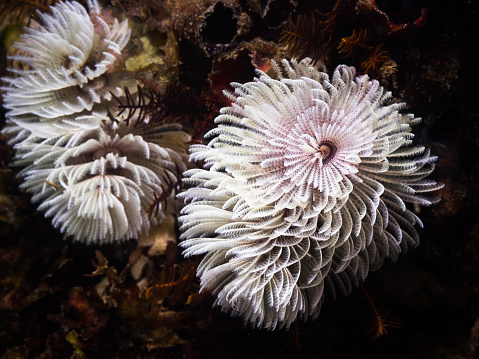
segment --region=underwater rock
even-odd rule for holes
[[[230,0],[199,0],[195,1],[181,2],[171,0],[166,2],[166,8],[170,11],[171,15],[172,25],[179,34],[180,39],[187,39],[198,46],[208,55],[214,55],[229,49],[237,43],[240,37],[248,33],[251,25],[251,20],[248,14],[244,12],[238,1]]]

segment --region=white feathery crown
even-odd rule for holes
[[[34,21],[22,36],[22,41],[14,44],[18,52],[10,58],[21,63],[22,68],[8,68],[17,76],[2,78],[11,86],[1,88],[5,91],[4,98],[4,107],[10,110],[8,118],[24,130],[18,140],[25,138],[25,129],[45,138],[68,133],[72,128],[86,126],[85,119],[78,125],[75,120],[80,115],[88,115],[98,107],[103,108],[109,105],[114,108],[111,92],[118,96],[123,95],[125,86],[135,91],[136,81],[133,75],[125,72],[113,71],[123,48],[127,43],[131,33],[126,20],[120,24],[116,18],[111,25],[101,18],[98,5],[95,0],[90,6],[93,12],[88,13],[82,5],[76,2],[60,2],[51,7],[51,14],[38,14],[41,24]],[[93,117],[90,121],[92,126],[98,125]]]
[[[10,58],[21,65],[8,68],[13,76],[3,78],[4,106],[7,110],[7,126],[2,132],[10,136],[15,149],[14,165],[25,167],[19,174],[24,180],[21,186],[33,195],[32,202],[40,203],[39,207],[66,236],[89,243],[106,243],[134,238],[149,231],[150,224],[157,224],[164,216],[161,210],[156,217],[148,218],[146,211],[156,195],[160,195],[165,189],[165,184],[178,181],[177,175],[186,169],[188,136],[179,125],[154,125],[135,128],[126,126],[123,119],[114,116],[116,104],[112,94],[122,99],[126,87],[133,96],[137,90],[137,82],[133,74],[121,70],[120,62],[123,50],[129,40],[131,31],[126,20],[121,22],[104,14],[96,0],[89,0],[89,12],[78,2],[58,2],[48,14],[39,13],[39,23],[32,21],[32,25],[14,46],[18,50]]]
[[[388,104],[391,94],[366,75],[357,77],[353,67],[338,66],[331,77],[309,64],[309,58],[300,62],[283,60],[281,67],[275,65],[277,80],[261,72],[258,80],[244,84],[233,83],[232,105],[222,109],[216,120],[219,126],[207,135],[214,138],[206,145],[191,145],[191,160],[204,161],[206,169],[194,169],[186,172],[184,181],[193,187],[178,195],[188,202],[180,219],[185,256],[206,254],[198,268],[202,289],[210,289],[217,296],[216,304],[253,325],[269,329],[288,327],[297,318],[317,317],[323,300],[323,289],[328,286],[334,296],[338,290],[346,295],[372,271],[379,269],[387,257],[393,260],[410,246],[416,246],[419,240],[414,224],[423,225],[418,217],[406,208],[405,202],[429,205],[437,201],[421,194],[441,188],[436,182],[425,178],[433,171],[435,158],[424,147],[412,145],[411,126],[420,121],[412,115],[399,113],[405,104]]]

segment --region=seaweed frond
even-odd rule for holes
[[[333,33],[335,32],[340,13],[350,5],[351,0],[337,0],[332,10],[326,13],[321,13],[317,9],[311,18],[303,15],[299,15],[295,22],[290,18],[282,32],[279,41],[287,46],[287,50],[292,57],[296,57],[300,60],[306,57],[311,57],[313,65],[319,61],[324,62],[328,60],[328,54],[334,49],[333,40]]]
[[[124,102],[112,93],[112,95],[119,104],[117,108],[118,110],[117,116],[126,115],[125,122],[129,126],[131,121],[135,121],[134,127],[144,123],[155,124],[159,124],[183,121],[187,120],[188,116],[192,113],[195,106],[195,97],[192,90],[188,87],[174,88],[169,84],[164,94],[149,87],[145,92],[139,84],[137,92],[133,95],[125,86],[125,98]]]
[[[178,180],[173,181],[170,177],[166,178],[165,181],[166,187],[162,184],[160,184],[162,191],[159,195],[155,192],[153,193],[154,201],[150,204],[149,204],[146,212],[149,220],[152,217],[156,217],[159,211],[161,203],[165,203],[165,212],[167,208],[167,201],[173,192],[177,193],[181,190],[182,180],[182,172],[176,164],[176,174],[175,178]]]
[[[328,56],[328,52],[332,34],[325,32],[321,25],[322,23],[315,13],[311,18],[301,15],[298,16],[295,22],[290,18],[281,34],[280,42],[287,45],[287,50],[291,56],[300,59],[307,57],[310,57],[314,63],[321,61],[326,61]]]
[[[390,316],[389,313],[384,315],[378,310],[372,299],[368,294],[366,290],[362,284],[360,284],[360,288],[366,297],[368,302],[372,309],[372,322],[368,330],[366,331],[365,336],[371,338],[372,341],[382,336],[387,334],[387,328],[400,328],[400,324],[399,320]]]
[[[101,297],[104,302],[113,307],[118,307],[124,300],[124,294],[126,289],[125,284],[127,276],[131,269],[139,260],[142,254],[143,248],[140,246],[133,250],[130,254],[128,262],[124,268],[119,274],[115,267],[109,265],[107,258],[98,250],[95,251],[97,261],[92,261],[95,271],[90,274],[86,274],[87,277],[105,276],[107,278],[108,282],[102,292]]]
[[[357,33],[355,28],[351,35],[346,37],[342,38],[337,48],[339,53],[346,57],[353,58],[355,57],[356,53],[360,48],[369,50],[373,47],[367,45],[367,33],[365,29],[361,29]]]
[[[383,44],[378,44],[369,56],[361,63],[361,67],[364,73],[368,74],[374,77],[378,74],[379,69],[384,62],[391,59],[388,52],[383,50],[382,49]]]
[[[21,26],[28,26],[30,22],[36,15],[36,10],[43,12],[50,12],[50,6],[54,5],[58,0],[19,0],[17,1],[2,1],[0,5],[0,29],[4,27],[2,25],[18,23]]]
[[[146,299],[151,300],[162,300],[168,298],[172,302],[176,302],[180,297],[189,295],[188,291],[184,289],[192,283],[196,272],[196,265],[191,260],[183,263],[174,265],[166,264],[164,268],[161,272],[157,282],[157,284],[150,286],[147,290],[145,294]]]

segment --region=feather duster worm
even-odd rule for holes
[[[31,133],[37,136],[45,138],[64,134],[90,123],[92,128],[98,125],[93,118],[89,123],[85,118],[77,125],[76,118],[83,115],[88,115],[97,108],[111,105],[113,109],[112,92],[117,96],[122,96],[125,85],[136,91],[136,81],[133,75],[115,70],[120,55],[130,36],[130,31],[127,21],[120,23],[115,19],[111,24],[102,19],[97,2],[90,2],[90,13],[78,2],[61,2],[51,8],[51,13],[38,15],[42,24],[32,21],[31,27],[26,29],[21,41],[14,44],[18,53],[9,59],[19,61],[23,68],[8,68],[15,76],[2,79],[10,85],[1,89],[5,91],[4,98],[4,107],[10,110],[7,116],[9,123],[13,122],[15,126],[7,128],[7,132],[19,132],[14,141],[22,140]]]
[[[42,202],[38,209],[44,211],[47,217],[53,217],[53,225],[76,240],[88,242],[105,243],[132,238],[137,238],[139,234],[148,232],[150,224],[156,225],[164,216],[160,210],[150,219],[147,213],[150,203],[154,201],[154,194],[164,192],[163,184],[176,180],[178,170],[185,171],[186,144],[190,138],[178,125],[169,125],[131,129],[122,122],[110,124],[104,118],[101,126],[95,129],[82,131],[81,136],[69,135],[61,139],[69,141],[67,146],[57,146],[57,138],[39,143],[24,141],[17,147],[17,156],[27,161],[34,158],[34,163],[25,168],[20,174],[25,179],[21,187],[33,194],[32,202]]]
[[[318,317],[325,286],[335,295],[338,290],[346,295],[372,271],[379,269],[387,257],[393,260],[410,246],[417,246],[419,239],[414,224],[422,225],[420,219],[406,208],[405,202],[429,205],[438,200],[421,194],[441,188],[436,182],[425,178],[433,171],[435,158],[430,155],[429,150],[412,144],[411,126],[420,121],[412,115],[399,113],[404,104],[385,104],[392,95],[366,75],[357,78],[353,67],[339,66],[331,77],[309,65],[310,58],[300,62],[284,60],[281,68],[276,66],[277,80],[261,72],[257,81],[244,84],[234,83],[235,93],[230,95],[233,105],[223,109],[215,121],[220,125],[207,134],[214,139],[207,145],[191,145],[191,160],[204,160],[206,169],[187,170],[185,182],[194,186],[178,196],[190,202],[183,210],[180,219],[185,256],[206,254],[198,268],[202,289],[210,289],[217,296],[216,304],[256,326],[271,329],[289,326],[297,318]]]
[[[89,12],[77,2],[61,2],[51,8],[51,14],[39,14],[41,24],[32,21],[32,26],[15,46],[20,52],[13,57],[23,68],[9,68],[16,75],[2,79],[9,85],[4,87],[4,106],[10,110],[7,114],[7,126],[3,132],[10,135],[15,146],[15,165],[25,167],[19,174],[24,180],[22,187],[33,195],[32,201],[40,204],[40,208],[66,236],[89,243],[104,243],[138,237],[163,218],[159,210],[150,219],[146,212],[155,195],[164,192],[163,184],[178,181],[177,175],[186,169],[187,156],[186,150],[190,137],[177,125],[127,126],[120,116],[114,116],[117,100],[125,97],[125,90],[131,98],[137,92],[137,83],[134,75],[119,70],[119,58],[130,37],[130,31],[127,21],[120,22],[103,15],[96,1],[89,1]]]

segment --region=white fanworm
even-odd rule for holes
[[[414,225],[423,225],[418,217],[406,208],[405,202],[428,206],[438,200],[422,194],[442,187],[434,181],[426,178],[433,170],[435,159],[426,148],[412,144],[411,126],[421,121],[412,115],[399,112],[405,105],[397,103],[388,104],[391,94],[365,75],[357,77],[353,67],[338,66],[331,77],[309,64],[309,58],[300,62],[283,60],[282,66],[276,66],[276,80],[261,72],[255,82],[233,84],[232,105],[222,109],[216,120],[218,127],[209,132],[210,144],[191,146],[191,160],[204,161],[205,169],[187,170],[185,182],[193,186],[178,196],[188,202],[180,219],[185,256],[206,254],[198,268],[202,289],[209,289],[217,296],[216,304],[253,325],[269,329],[288,327],[297,318],[318,317],[325,287],[347,294],[372,271],[379,269],[387,257],[393,260],[410,246],[417,246],[419,239]]]
[[[31,26],[15,45],[16,53],[9,60],[20,65],[8,68],[10,76],[3,78],[3,98],[7,121],[3,133],[9,135],[15,150],[14,165],[25,167],[19,174],[24,181],[21,186],[33,195],[32,199],[52,222],[67,237],[89,243],[106,243],[134,238],[149,231],[150,224],[156,224],[163,219],[162,210],[150,219],[146,213],[155,196],[163,192],[167,184],[177,182],[179,175],[186,169],[188,136],[178,124],[164,125],[127,126],[123,120],[115,115],[117,103],[113,96],[124,99],[126,87],[134,95],[137,90],[137,81],[134,74],[121,69],[122,52],[129,41],[131,31],[126,20],[119,22],[108,11],[105,15],[96,0],[88,0],[89,11],[77,2],[58,2],[49,13],[38,13],[39,22],[32,21]]]

